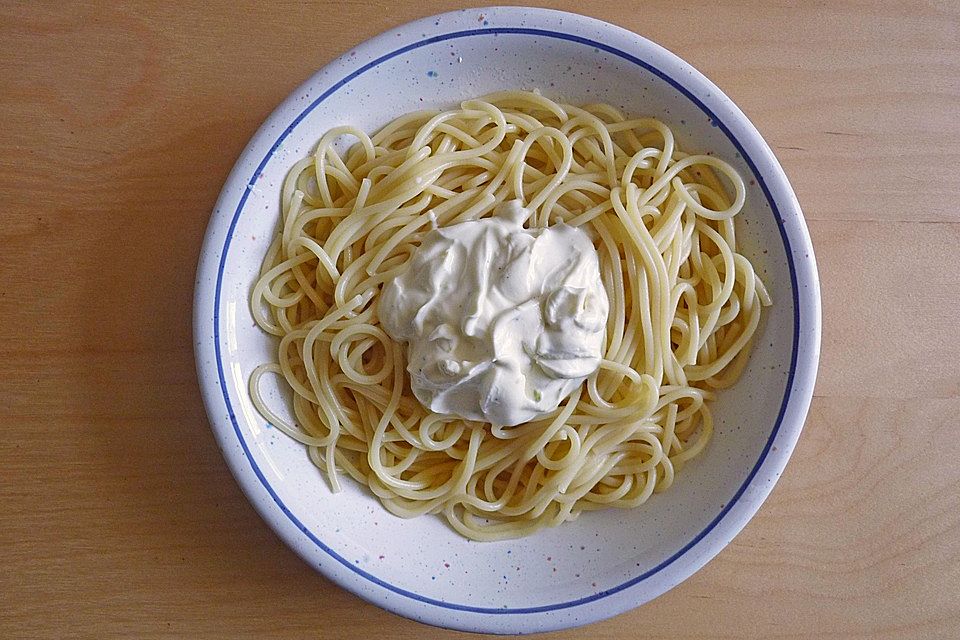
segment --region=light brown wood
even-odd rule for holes
[[[263,118],[294,87],[342,51],[390,26],[457,6],[453,1],[305,3],[236,2],[115,4],[5,3],[0,8],[0,453],[0,638],[323,637],[439,638],[454,635],[393,616],[361,601],[315,574],[278,540],[252,510],[228,473],[208,428],[194,377],[190,318],[195,264],[211,207],[235,158]],[[599,1],[550,3],[621,24],[676,51],[718,83],[750,116],[780,156],[806,212],[819,259],[824,301],[823,359],[813,408],[793,460],[767,503],[739,537],[701,572],[653,603],[608,621],[552,638],[956,638],[960,633],[960,322],[960,4],[949,2],[736,3]]]

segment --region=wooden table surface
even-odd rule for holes
[[[194,272],[208,216],[231,165],[258,125],[288,92],[339,53],[391,26],[462,5],[442,0],[302,3],[220,2],[198,3],[1,3],[0,12],[0,638],[460,637],[385,613],[323,579],[286,548],[258,517],[229,474],[207,425],[194,372],[190,322]],[[596,0],[550,4],[617,23],[663,44],[707,74],[743,108],[774,148],[796,188],[815,243],[823,289],[823,354],[813,407],[793,459],[767,503],[735,541],[704,569],[657,601],[610,620],[551,638],[960,638],[960,207],[960,5],[956,2],[891,2],[729,3]]]

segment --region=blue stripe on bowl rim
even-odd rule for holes
[[[277,138],[248,180],[228,229],[218,269],[213,313],[215,352],[220,386],[229,416],[239,443],[257,478],[285,516],[322,551],[354,573],[376,585],[396,594],[427,604],[451,610],[483,614],[534,614],[570,608],[597,601],[638,584],[663,570],[675,562],[708,535],[738,502],[762,466],[780,429],[791,395],[798,357],[800,323],[799,294],[791,245],[777,205],[755,163],[721,118],[690,91],[667,74],[636,56],[601,42],[580,36],[551,30],[519,27],[490,27],[441,34],[401,47],[366,64],[339,80],[306,107]],[[678,551],[656,566],[619,585],[579,599],[547,605],[516,608],[498,608],[474,606],[443,601],[410,591],[389,583],[365,571],[330,548],[290,511],[267,480],[254,459],[243,436],[228,392],[222,364],[219,322],[220,300],[225,263],[235,228],[257,176],[292,130],[315,108],[355,78],[389,60],[417,48],[460,38],[490,36],[499,34],[532,36],[568,41],[599,49],[641,67],[667,82],[691,101],[720,128],[739,152],[755,176],[772,210],[786,251],[794,309],[794,337],[785,394],[775,424],[756,463],[735,495],[709,524]]]

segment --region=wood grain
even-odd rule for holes
[[[303,3],[10,3],[0,4],[0,423],[0,638],[353,637],[437,638],[457,635],[401,619],[367,604],[317,576],[271,534],[232,481],[207,426],[193,371],[190,319],[194,270],[209,212],[233,161],[263,118],[298,83],[353,44],[407,20],[460,6],[449,1],[354,1]],[[608,621],[551,638],[956,638],[960,632],[960,365],[960,257],[960,5],[954,2],[713,3],[598,0],[533,4],[583,11],[637,31],[679,53],[719,84],[751,117],[780,156],[805,210],[818,254],[824,297],[823,362],[812,411],[794,458],[770,499],[741,535],[701,572],[659,600]]]

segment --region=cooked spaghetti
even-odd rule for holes
[[[421,111],[401,116],[371,136],[353,127],[336,127],[321,137],[314,154],[293,165],[281,190],[281,221],[252,292],[252,313],[262,329],[280,338],[277,361],[261,365],[250,376],[250,390],[255,406],[272,424],[307,447],[310,457],[339,491],[341,472],[368,487],[396,516],[441,513],[455,530],[476,541],[516,537],[575,518],[584,510],[636,507],[670,486],[683,465],[703,451],[714,432],[709,402],[717,389],[731,385],[743,371],[768,295],[749,260],[737,252],[734,218],[744,205],[745,185],[732,166],[713,156],[682,153],[669,126],[653,118],[629,119],[607,104],[572,107],[533,93],[512,91],[470,100],[449,111]],[[546,416],[509,428],[430,412],[412,395],[403,348],[381,329],[377,304],[384,285],[405,271],[424,236],[433,229],[487,217],[501,204],[516,198],[532,213],[525,226],[542,228],[560,221],[586,230],[596,249],[609,308],[601,367]],[[293,393],[291,425],[266,404],[259,386],[265,373],[280,374]],[[356,140],[344,153],[338,152],[340,139]]]

